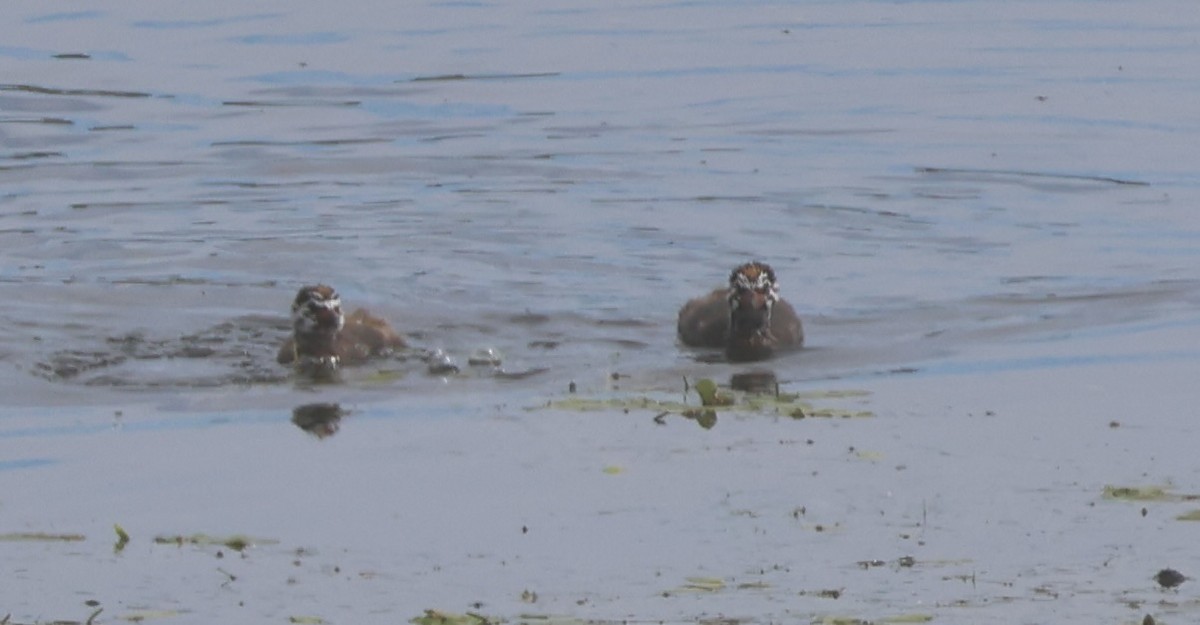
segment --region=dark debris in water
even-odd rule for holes
[[[500,81],[557,77],[559,72],[534,72],[530,73],[508,73],[486,74],[445,74],[412,77],[409,82],[434,82],[457,81]]]
[[[151,97],[151,93],[130,91],[101,90],[87,89],[64,89],[25,84],[0,84],[0,91],[12,91],[46,95],[67,96],[106,97],[131,98],[146,98]]]
[[[1163,588],[1174,588],[1180,586],[1188,578],[1178,571],[1170,568],[1166,568],[1161,570],[1154,576],[1154,580]]]

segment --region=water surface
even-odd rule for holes
[[[691,2],[658,4],[434,3],[397,7],[273,2],[224,13],[198,4],[136,2],[90,10],[11,2],[0,53],[0,368],[0,530],[84,533],[83,543],[0,543],[10,570],[0,601],[16,622],[87,618],[94,599],[108,618],[151,613],[171,622],[254,621],[312,614],[333,622],[405,621],[425,609],[687,622],[720,617],[756,622],[911,615],[978,622],[1140,621],[1143,614],[1196,613],[1185,591],[1160,592],[1149,577],[1178,560],[1189,524],[1172,520],[1183,501],[1141,507],[1102,499],[1105,484],[1166,484],[1182,494],[1200,492],[1184,441],[1192,439],[1190,384],[1200,366],[1196,84],[1198,10],[1188,3],[964,2]],[[674,415],[658,426],[651,411],[577,412],[538,408],[568,395],[681,397],[685,379],[727,379],[749,367],[714,363],[675,344],[674,315],[684,301],[719,285],[735,263],[768,260],[807,324],[808,348],[767,365],[787,392],[865,391],[824,403],[876,415],[847,421],[724,414],[710,431]],[[442,349],[462,363],[479,348],[501,352],[508,377],[476,366],[455,377],[429,376],[415,360],[380,362],[331,387],[299,385],[272,361],[296,287],[318,280],[336,285],[346,302],[389,317],[423,349]],[[162,547],[151,536],[199,532],[270,538],[243,557],[204,547]],[[293,408],[325,402],[348,409],[333,435],[320,440],[292,424]],[[111,551],[111,523],[121,523],[135,539],[119,556]],[[688,588],[688,578],[722,579],[722,590]]]

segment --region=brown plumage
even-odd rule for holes
[[[755,261],[738,266],[730,273],[729,286],[688,301],[679,312],[677,329],[680,340],[687,345],[697,347],[724,348],[727,358],[734,361],[764,360],[780,350],[802,347],[804,339],[802,322],[792,306],[780,298],[774,272],[767,264]]]
[[[393,350],[405,348],[407,342],[384,320],[374,316],[362,309],[356,310],[347,317],[342,314],[340,300],[335,290],[327,284],[301,287],[292,305],[293,333],[281,347],[277,355],[277,361],[282,364],[294,364],[298,367],[331,371],[342,365],[362,364],[372,357],[384,355]]]

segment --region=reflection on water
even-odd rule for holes
[[[779,395],[779,383],[776,375],[773,371],[761,369],[731,374],[730,387],[735,390],[750,393]]]
[[[319,439],[323,439],[332,436],[339,431],[341,419],[349,412],[344,410],[336,403],[313,403],[294,407],[292,414],[292,422],[298,427]]]

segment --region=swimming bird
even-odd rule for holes
[[[276,360],[281,364],[293,364],[299,371],[320,374],[334,373],[340,366],[362,364],[372,357],[382,356],[408,345],[386,320],[374,316],[362,309],[356,310],[347,317],[343,315],[340,297],[331,286],[319,284],[300,288],[291,307],[293,333],[280,348]]]
[[[677,329],[680,340],[686,345],[697,347],[724,348],[726,356],[730,361],[751,361],[769,358],[779,351],[803,346],[804,336],[801,319],[790,304],[781,298],[774,270],[766,263],[755,261],[737,266],[730,274],[727,287],[714,290],[707,295],[690,300],[679,311]]]

